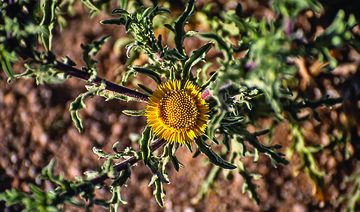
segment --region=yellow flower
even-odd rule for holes
[[[206,124],[209,110],[208,105],[201,97],[200,87],[193,85],[189,80],[185,83],[184,88],[181,88],[181,81],[173,80],[159,85],[156,91],[152,94],[146,107],[146,113],[148,125],[152,128],[152,130],[160,139],[164,139],[171,143],[176,142],[183,144],[186,142],[190,142],[195,138],[203,134],[207,125]]]

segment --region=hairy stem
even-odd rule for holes
[[[102,81],[105,81],[106,89],[112,91],[131,97],[147,102],[149,96],[145,94],[126,88],[111,82],[105,80],[99,77],[96,77],[94,81],[92,83],[97,85],[101,85]],[[74,77],[75,77],[79,78],[83,80],[87,80],[90,78],[90,74],[73,67],[63,63],[59,61],[57,61],[54,67],[56,69]]]
[[[104,80],[106,87],[106,89],[126,96],[131,97],[147,102],[149,97],[148,95],[132,90],[127,88],[108,81],[97,76],[96,76],[95,80],[92,83],[96,85],[100,85]],[[68,75],[87,81],[91,76],[90,74],[71,66],[56,60],[54,64],[54,68]],[[33,53],[29,53],[26,49],[21,49],[16,53],[25,59],[29,58],[33,58],[32,59],[36,58],[34,54]]]

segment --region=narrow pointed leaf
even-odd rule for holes
[[[155,189],[153,193],[157,202],[158,202],[159,206],[162,207],[164,206],[164,199],[165,195],[163,187],[163,183],[162,182],[158,177],[155,181]]]
[[[175,170],[178,172],[179,170],[179,162],[176,156],[175,155],[175,151],[173,154],[173,144],[170,144],[169,147],[169,156],[171,161],[173,165]]]
[[[126,10],[122,9],[115,9],[110,13],[115,14],[123,14],[128,15],[129,14]]]
[[[140,142],[141,146],[141,151],[143,160],[145,164],[149,164],[149,160],[151,152],[150,148],[150,144],[151,136],[150,138],[151,133],[151,129],[148,125],[143,132],[142,134],[142,138]]]
[[[184,28],[188,21],[189,17],[193,14],[194,10],[194,5],[196,0],[189,0],[186,5],[186,8],[184,12],[175,23],[174,29],[175,31],[175,41],[176,47],[180,54],[185,55],[184,46],[183,48],[183,43],[186,33],[184,29]]]
[[[125,115],[132,116],[144,116],[145,114],[145,110],[124,110],[122,111]]]
[[[162,82],[160,76],[155,72],[149,69],[144,68],[134,67],[133,69],[138,72],[142,74],[144,74],[152,78],[157,84],[161,84]]]
[[[138,85],[142,90],[151,95],[153,94],[153,91],[145,86],[146,85],[139,84]]]
[[[211,43],[207,43],[198,49],[194,51],[193,52],[191,56],[187,60],[185,63],[183,70],[183,77],[184,79],[188,79],[190,72],[191,68],[195,65],[202,60],[204,60],[206,55],[211,48],[213,44]]]
[[[237,168],[236,166],[232,164],[227,162],[214,152],[213,152],[211,148],[205,144],[201,138],[195,140],[201,152],[203,153],[209,158],[210,162],[216,165],[226,169],[233,169]]]

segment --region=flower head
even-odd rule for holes
[[[201,97],[200,87],[194,85],[189,81],[186,82],[183,88],[181,88],[181,81],[173,80],[159,85],[156,91],[152,94],[146,107],[146,113],[148,125],[152,128],[152,130],[159,138],[164,139],[171,143],[176,142],[182,144],[186,142],[190,142],[195,138],[203,134],[205,130],[209,111],[207,103]]]

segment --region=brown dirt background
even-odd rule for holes
[[[138,144],[132,144],[129,134],[140,134],[146,123],[145,117],[130,117],[122,114],[122,110],[131,109],[143,109],[146,105],[133,102],[124,102],[113,100],[106,102],[101,96],[86,100],[87,108],[80,112],[84,125],[84,133],[78,133],[70,117],[69,106],[74,99],[85,90],[83,81],[73,78],[59,84],[47,84],[37,86],[34,79],[20,79],[8,84],[4,80],[0,81],[0,192],[12,188],[29,191],[28,184],[34,184],[47,190],[53,189],[55,185],[38,178],[42,168],[48,164],[52,158],[56,159],[55,173],[63,173],[65,178],[73,179],[77,176],[83,176],[84,171],[99,169],[102,163],[92,151],[92,147],[102,148],[105,152],[111,152],[113,143],[119,141],[119,149],[124,149],[129,146],[139,149]],[[332,109],[318,108],[324,122],[319,123],[312,119],[303,123],[308,144],[327,144],[330,140],[328,133],[338,133],[340,124],[353,135],[348,147],[336,147],[333,152],[327,151],[315,154],[319,170],[327,172],[323,199],[314,194],[314,186],[305,173],[296,171],[300,164],[299,155],[294,155],[289,166],[274,167],[266,156],[262,155],[257,163],[252,162],[253,158],[249,157],[242,159],[246,167],[251,173],[263,175],[261,179],[255,181],[262,202],[258,206],[250,199],[247,193],[242,193],[242,177],[235,173],[233,180],[226,180],[221,173],[213,189],[206,198],[195,205],[190,200],[195,197],[212,166],[201,156],[194,159],[186,148],[180,148],[177,152],[177,156],[184,166],[178,173],[169,165],[167,172],[172,183],[164,186],[166,193],[164,209],[158,206],[152,194],[153,188],[147,186],[153,174],[141,161],[137,166],[132,168],[132,175],[127,188],[123,188],[122,195],[129,204],[121,206],[121,211],[297,211],[332,211],[344,209],[344,205],[336,203],[339,196],[350,191],[351,185],[343,182],[344,176],[354,173],[359,152],[359,140],[356,125],[348,125],[348,117],[340,104]],[[99,76],[117,83],[127,68],[123,66],[126,60],[125,49],[114,49],[115,40],[127,36],[123,27],[100,25],[100,20],[110,19],[109,15],[102,13],[91,19],[87,16],[88,10],[76,3],[74,15],[68,17],[67,26],[62,33],[56,26],[52,49],[59,58],[66,55],[77,63],[77,67],[84,66],[80,44],[86,44],[107,34],[113,35],[96,57],[98,61]],[[359,64],[359,55],[351,49],[346,49],[340,53],[348,55],[339,70],[330,77],[306,78],[306,73],[299,76],[302,87],[310,96],[315,94],[314,88],[318,88],[320,93],[333,92],[337,95],[341,94],[341,85],[335,86],[335,77],[340,78],[343,85],[356,71]],[[330,4],[322,18],[314,18],[306,14],[299,18],[296,26],[304,29],[308,37],[314,36],[317,27],[327,26],[335,16],[333,10],[340,8]],[[266,2],[241,1],[246,15],[265,16],[272,16]],[[277,127],[273,143],[283,145],[281,151],[285,153],[291,142],[291,138],[286,121]],[[155,90],[155,85],[146,77],[138,75],[128,86],[134,89],[137,82],[142,82]],[[191,38],[186,40],[189,51],[201,45],[197,38]],[[109,187],[105,187],[98,192],[100,196],[110,199]],[[170,2],[175,9],[174,16],[183,10],[183,6]],[[5,209],[4,204],[0,204],[0,210],[16,211],[22,208],[18,206]],[[64,211],[80,211],[84,210],[71,206],[65,206]],[[352,150],[351,158],[345,159],[344,148]],[[20,72],[24,69],[20,63],[14,66],[15,72]],[[192,20],[189,27],[196,29],[200,23]],[[223,1],[224,8],[234,8],[234,4]],[[196,3],[196,10],[201,10],[204,0]],[[260,129],[269,125],[269,120],[263,120]],[[209,60],[218,55],[213,50],[209,55]],[[95,207],[93,211],[103,211],[103,208]],[[304,65],[308,67],[313,64],[308,62]]]

